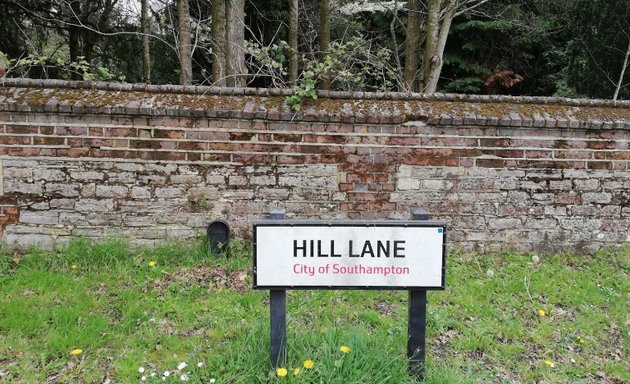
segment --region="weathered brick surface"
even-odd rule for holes
[[[407,219],[411,208],[420,206],[449,223],[451,244],[471,251],[506,250],[528,251],[574,249],[589,251],[630,243],[630,103],[589,100],[566,100],[447,95],[372,94],[322,93],[317,101],[309,101],[300,113],[294,113],[284,104],[285,90],[245,90],[117,85],[102,83],[85,84],[7,79],[0,87],[0,157],[3,193],[0,197],[0,231],[5,242],[19,248],[35,244],[47,247],[65,244],[73,237],[128,236],[137,244],[153,244],[170,237],[196,237],[212,219],[228,220],[238,236],[249,237],[251,221],[264,216],[275,206],[285,207],[288,217],[338,219]]]

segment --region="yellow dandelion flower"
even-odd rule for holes
[[[341,352],[346,353],[346,354],[350,352],[350,348],[347,346],[341,346],[340,349]]]
[[[542,317],[546,316],[546,314],[544,310],[540,309],[541,310],[537,310],[539,311],[537,312],[540,317]]]
[[[577,339],[578,343],[583,344],[585,343],[585,341],[582,337],[578,336]]]
[[[287,369],[285,368],[278,368],[276,372],[279,377],[285,377],[288,373]]]
[[[71,351],[70,354],[75,355],[73,356],[77,356],[79,355],[83,352],[82,349],[75,349]]]
[[[71,269],[77,269],[77,265],[76,264],[72,264],[71,267]]]
[[[304,368],[309,369],[313,368],[314,364],[314,362],[312,360],[308,359],[309,360],[305,360],[303,363]]]
[[[555,367],[555,363],[554,362],[549,360],[545,360],[544,363],[551,368],[554,368]]]
[[[150,267],[154,267],[156,266],[156,262],[154,261],[150,261],[149,264]]]
[[[300,368],[295,368],[293,371],[293,375],[296,376],[300,375],[301,371]]]

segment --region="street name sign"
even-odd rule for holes
[[[261,220],[253,223],[254,251],[254,288],[259,289],[445,289],[446,247],[446,223],[437,221],[333,221],[311,220]]]

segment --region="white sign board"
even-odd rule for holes
[[[313,288],[362,288],[402,289],[417,288],[430,289],[445,289],[446,227],[444,222],[422,221],[353,221],[337,222],[315,221],[267,220],[254,222],[254,288],[262,289]]]

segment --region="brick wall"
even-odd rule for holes
[[[580,100],[439,95],[428,97],[413,94],[323,93],[318,100],[308,102],[298,114],[285,106],[286,90],[227,89],[200,87],[156,86],[6,79],[0,86],[0,230],[4,242],[19,249],[35,244],[48,248],[66,243],[71,237],[127,236],[136,244],[151,244],[170,238],[197,237],[214,218],[228,221],[238,236],[249,237],[251,221],[265,216],[273,207],[284,207],[291,218],[356,219],[408,219],[411,207],[427,208],[434,218],[448,221],[450,245],[472,250],[556,251],[569,249],[587,252],[630,243],[630,103]]]

